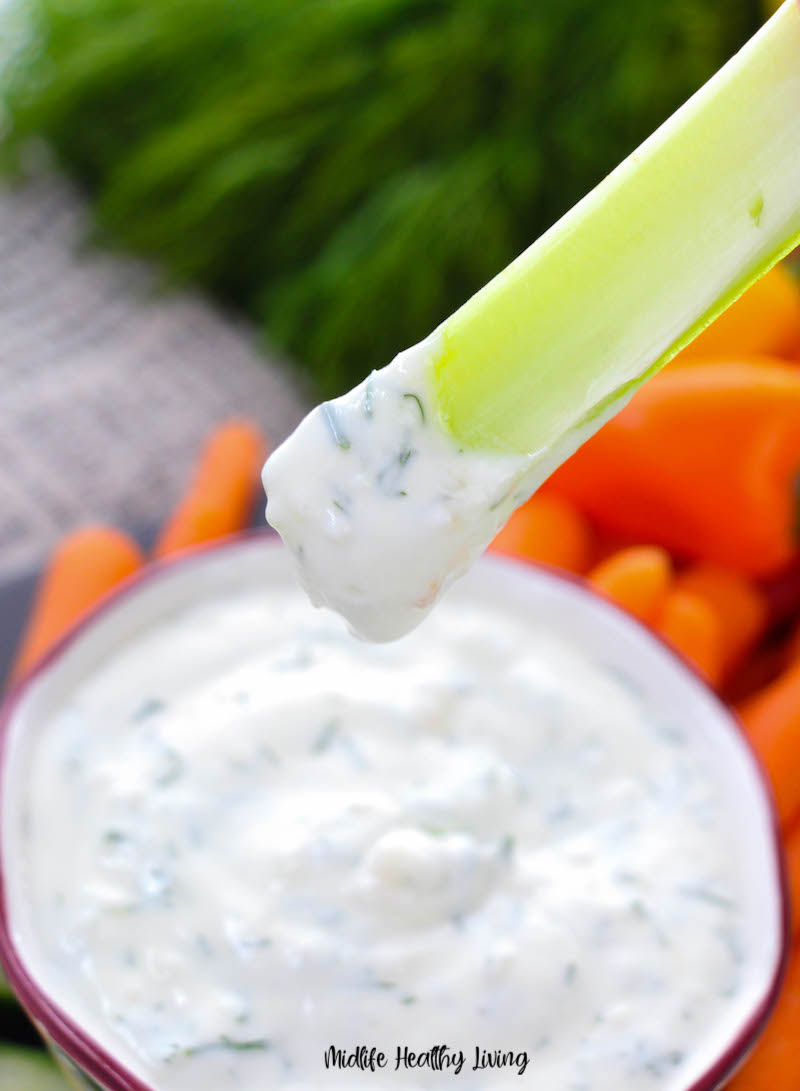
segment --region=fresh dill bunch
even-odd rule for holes
[[[6,160],[13,163],[30,138],[42,138],[93,197],[99,239],[159,259],[170,282],[199,284],[262,321],[267,334],[311,373],[318,396],[335,395],[427,333],[563,213],[713,73],[754,30],[760,19],[760,0],[673,0],[669,5],[638,0],[537,0],[28,0],[28,43],[5,78]]]

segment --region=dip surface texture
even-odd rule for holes
[[[26,782],[4,846],[16,877],[10,895],[15,936],[30,970],[51,996],[110,1053],[157,1091],[372,1088],[455,1086],[470,1091],[526,1085],[546,1091],[645,1091],[685,1087],[698,1065],[698,1043],[724,1038],[753,968],[743,934],[743,889],[730,807],[691,728],[652,703],[631,680],[532,617],[455,592],[412,636],[390,645],[355,642],[337,617],[312,610],[298,589],[286,587],[218,595],[143,628],[43,713],[36,740],[17,755],[15,779]],[[324,1052],[331,1045],[348,1052],[362,1043],[386,1053],[387,1067],[376,1072],[325,1070]],[[395,1066],[398,1045],[420,1053],[444,1044],[466,1056],[461,1073]],[[473,1069],[476,1048],[528,1053],[528,1069]]]
[[[457,443],[442,425],[429,376],[439,337],[435,333],[424,342],[398,355],[389,366],[374,372],[350,393],[315,408],[267,461],[263,472],[268,521],[280,534],[294,558],[297,576],[314,605],[330,607],[344,616],[356,634],[378,642],[399,638],[421,622],[449,584],[467,570],[518,506],[531,494],[549,472],[535,457],[468,450]]]

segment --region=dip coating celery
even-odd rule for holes
[[[470,447],[543,454],[550,470],[624,404],[628,397],[771,266],[800,243],[800,4],[787,0],[760,32],[712,79],[578,205],[440,326],[441,347],[434,365],[436,391],[443,420],[459,442]]]

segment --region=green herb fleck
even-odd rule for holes
[[[417,1003],[417,997],[409,994],[402,997],[401,999],[401,1003],[407,1006],[412,1005]]]
[[[273,945],[273,941],[269,937],[263,936],[256,936],[254,937],[247,937],[237,940],[236,947],[245,952],[267,949]]]
[[[322,728],[316,737],[311,748],[314,753],[322,753],[328,750],[335,740],[340,728],[339,720],[334,719],[330,719]]]
[[[578,970],[577,963],[571,962],[566,965],[564,972],[564,981],[566,985],[571,985],[576,981]]]
[[[739,965],[743,959],[743,952],[740,940],[733,928],[721,926],[714,929],[715,933],[727,949],[734,964]],[[731,993],[726,991],[723,995],[731,995]]]
[[[170,1060],[179,1055],[186,1058],[198,1056],[218,1050],[227,1050],[241,1052],[260,1050],[268,1050],[272,1044],[266,1039],[240,1040],[230,1038],[226,1035],[222,1035],[219,1039],[183,1049],[166,1059]]]
[[[108,829],[104,835],[104,841],[108,844],[119,844],[128,840],[127,836],[123,831],[116,829]]]
[[[404,446],[398,453],[377,475],[376,482],[380,490],[386,495],[401,495],[398,487],[403,470],[416,453],[415,449]]]
[[[653,1057],[644,1061],[643,1068],[656,1077],[662,1077],[669,1068],[677,1067],[684,1059],[684,1055],[682,1051],[678,1050],[672,1050],[662,1055]]]
[[[750,206],[749,211],[749,215],[755,226],[759,226],[764,206],[764,202],[763,195],[759,194]]]
[[[367,381],[362,405],[363,413],[366,419],[372,419],[374,412],[374,384],[371,376]]]
[[[223,1035],[221,1038],[220,1043],[224,1048],[239,1051],[265,1050],[270,1048],[270,1042],[266,1039],[244,1040],[235,1040]]]
[[[163,712],[166,708],[166,704],[161,698],[147,698],[140,704],[131,716],[131,722],[138,723],[144,721]]]
[[[326,422],[333,438],[338,447],[343,450],[349,450],[351,445],[349,440],[341,427],[338,410],[330,402],[322,403],[321,409]]]
[[[163,772],[158,775],[155,780],[155,784],[159,787],[167,787],[173,784],[182,776],[184,769],[184,763],[179,753],[173,748],[167,747],[164,754],[166,764]]]
[[[639,920],[648,922],[660,946],[665,947],[670,947],[670,941],[668,936],[653,917],[651,913],[643,900],[639,898],[635,898],[630,902],[629,907],[631,911]]]
[[[423,404],[420,398],[415,394],[410,392],[403,394],[403,398],[415,401],[418,407],[422,422],[425,423],[426,418]]]
[[[731,899],[699,883],[683,884],[677,888],[679,893],[685,897],[691,898],[720,908],[729,909],[735,909],[735,902]]]
[[[501,840],[499,849],[500,855],[506,858],[510,857],[513,853],[516,845],[516,840],[514,836],[510,834],[506,834]]]

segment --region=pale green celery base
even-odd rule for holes
[[[787,0],[768,24],[703,88],[586,198],[440,327],[442,350],[433,367],[441,418],[459,442],[473,447],[522,452],[547,452],[569,434],[587,437],[644,381],[669,360],[771,266],[800,243],[800,5]]]

